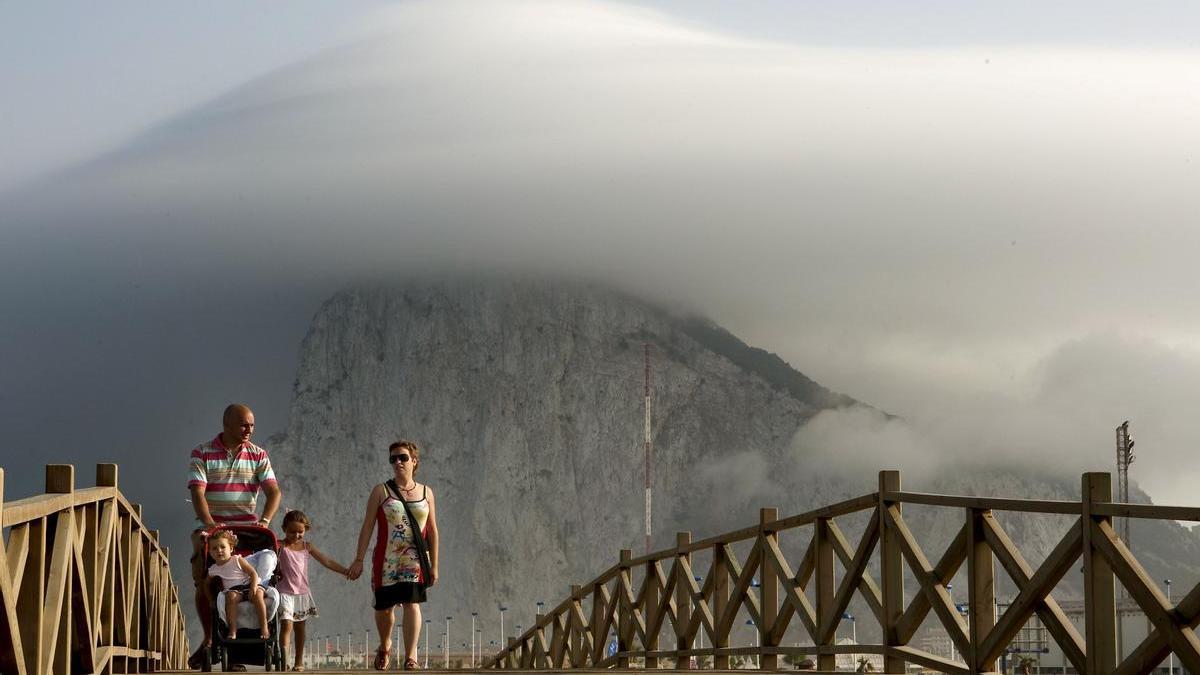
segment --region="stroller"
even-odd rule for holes
[[[203,653],[202,672],[211,672],[214,662],[221,662],[223,672],[228,672],[234,664],[262,665],[266,671],[284,670],[283,652],[279,641],[279,625],[277,614],[280,596],[274,586],[278,577],[276,573],[278,542],[272,530],[256,525],[223,525],[219,528],[231,530],[237,537],[236,553],[243,556],[255,568],[264,589],[270,636],[264,639],[260,635],[258,618],[251,602],[239,602],[237,621],[237,639],[229,640],[224,590],[215,593],[211,613],[213,624],[212,646]],[[205,556],[207,564],[213,563],[205,544]]]

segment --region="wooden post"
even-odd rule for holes
[[[70,582],[72,559],[69,553],[60,555],[61,551],[73,551],[76,533],[73,506],[60,511],[49,520],[44,520],[47,524],[46,534],[53,532],[53,551],[45,583],[45,592],[50,605],[42,610],[53,612],[58,616],[43,614],[43,650],[53,650],[50,654],[43,653],[41,662],[54,672],[70,672],[71,636],[73,623],[71,594],[74,586]],[[45,469],[45,494],[72,494],[74,490],[74,466],[67,464],[48,464]]]
[[[888,500],[888,493],[901,491],[900,471],[886,470],[879,473],[880,564],[883,619],[882,626],[884,648],[902,646],[898,635],[898,624],[904,612],[903,563],[899,537],[887,516],[888,510],[893,509],[897,513],[901,513],[901,505]],[[887,650],[884,660],[884,672],[889,673],[905,673],[905,661]]]
[[[629,603],[624,589],[628,586],[632,590],[632,573],[629,563],[632,559],[632,549],[621,549],[620,554],[620,561],[617,606],[618,626],[618,653],[622,654],[629,651],[632,631],[632,616],[633,608]],[[617,660],[619,669],[629,669],[629,656],[621,655]]]
[[[50,464],[46,465],[45,488],[46,494],[57,494],[72,493],[74,490],[74,469],[73,465],[61,464]]]
[[[712,564],[710,573],[713,577],[712,584],[712,598],[710,604],[715,622],[719,624],[729,602],[729,577],[725,549],[721,542],[713,545],[712,558]],[[719,654],[716,650],[728,648],[729,638],[729,632],[720,630],[718,625],[716,632],[712,637],[712,643],[714,650],[714,670],[729,670],[729,656],[725,654]]]
[[[968,575],[969,639],[972,651],[967,656],[971,673],[988,673],[996,671],[996,660],[983,661],[979,650],[995,623],[994,558],[984,536],[985,527],[984,520],[985,515],[990,515],[990,510],[976,509],[966,509],[968,523],[968,546],[967,559]]]
[[[675,623],[676,643],[676,650],[680,652],[692,649],[692,636],[688,634],[688,628],[692,619],[690,587],[693,580],[686,575],[683,562],[687,562],[690,569],[690,550],[691,536],[690,532],[678,532],[676,536],[676,565],[675,593],[676,615]],[[675,669],[687,669],[690,665],[690,656],[677,655]]]
[[[96,483],[97,487],[118,487],[118,464],[102,463],[96,465]]]
[[[656,561],[652,559],[644,565],[644,593],[643,616],[646,627],[646,638],[643,646],[647,654],[645,658],[645,668],[649,670],[658,668],[658,658],[649,656],[648,653],[659,649],[659,630],[651,628],[660,625],[658,619],[660,612],[659,606],[661,593],[656,572]]]
[[[8,629],[0,633],[0,639],[4,639],[11,644],[0,644],[0,666],[5,666],[11,668],[16,672],[16,663],[22,660],[22,656],[19,652],[23,651],[18,644],[13,643],[20,640],[20,631],[18,626],[6,627]],[[7,624],[15,620],[16,616],[8,614],[6,605],[15,601],[12,597],[0,598],[0,612],[3,616],[0,622]],[[4,490],[4,469],[0,466],[0,528],[3,528]],[[10,574],[5,561],[0,561],[0,566],[4,566],[5,573]],[[9,648],[13,649],[10,662],[9,656],[6,652]],[[18,590],[12,587],[7,590],[11,593]],[[4,536],[0,531],[0,537]],[[4,540],[0,539],[0,545]]]
[[[1082,475],[1082,509],[1085,612],[1085,628],[1087,675],[1106,675],[1114,670],[1117,664],[1116,641],[1116,598],[1115,577],[1111,565],[1097,549],[1092,539],[1103,536],[1098,530],[1098,522],[1112,522],[1110,517],[1093,515],[1094,504],[1112,502],[1111,475],[1103,472],[1089,472]]]
[[[840,617],[833,616],[836,584],[834,562],[835,553],[831,535],[829,518],[818,518],[814,525],[814,543],[816,574],[816,614],[818,626],[837,625]],[[817,671],[833,671],[837,669],[835,653],[821,653],[817,656]],[[832,646],[836,644],[836,629],[821,640],[820,646]]]
[[[771,637],[778,617],[778,598],[779,592],[778,573],[775,567],[764,562],[759,567],[759,572],[761,587],[760,603],[761,613],[761,622],[758,627],[760,648],[759,661],[760,670],[778,671],[778,655],[774,653],[765,653],[769,648],[777,646],[777,642]],[[768,524],[778,520],[778,513],[776,507],[760,508],[760,540],[757,544],[763,547],[760,560],[767,561],[767,540],[777,542],[777,533],[768,528]]]

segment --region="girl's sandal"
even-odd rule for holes
[[[387,669],[390,663],[390,649],[378,648],[375,653],[375,657],[373,663],[374,670],[382,671]]]
[[[415,659],[409,658],[404,661],[403,668],[405,670],[418,670],[419,668]]]

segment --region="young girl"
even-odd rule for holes
[[[238,605],[244,599],[248,598],[258,614],[260,627],[260,636],[265,639],[270,637],[263,589],[259,585],[259,579],[255,568],[241,556],[234,553],[237,540],[236,536],[231,530],[219,529],[210,536],[208,545],[209,553],[215,562],[209,567],[208,576],[221,578],[226,597],[226,617],[228,625],[228,638],[232,640],[237,638]]]
[[[310,555],[325,567],[342,575],[348,575],[348,569],[325,555],[313,544],[305,540],[305,534],[311,527],[311,522],[305,514],[295,509],[286,513],[283,523],[285,538],[279,552],[279,562],[280,578],[276,587],[280,594],[280,618],[282,622],[280,641],[285,660],[292,631],[294,626],[296,637],[293,671],[303,671],[303,657],[306,634],[306,620],[319,616],[309,588],[307,566]]]

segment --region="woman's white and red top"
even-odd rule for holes
[[[409,522],[405,512],[404,503],[412,511],[423,536],[426,532],[430,508],[423,486],[421,499],[402,502],[385,490],[386,495],[377,512],[377,535],[373,556],[372,586],[376,589],[398,583],[419,583],[423,582],[420,562]]]

